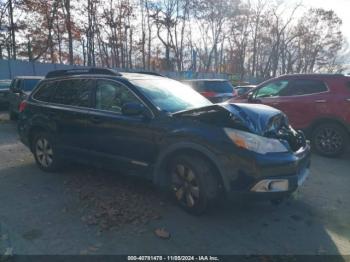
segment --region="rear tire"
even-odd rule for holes
[[[345,129],[341,126],[335,123],[326,123],[316,126],[313,131],[311,139],[312,143],[312,147],[315,151],[317,153],[323,156],[330,157],[335,157],[339,156],[344,153],[347,146],[348,139],[348,135]]]
[[[57,151],[54,143],[52,138],[49,134],[41,132],[34,136],[34,138],[32,142],[32,151],[34,155],[35,159],[36,162],[40,169],[41,169],[46,172],[53,172],[57,171],[62,167],[62,163],[57,153]]]
[[[219,190],[219,183],[212,167],[206,160],[199,156],[177,155],[170,163],[169,167],[170,175],[170,192],[177,203],[186,211],[191,214],[199,215],[205,212],[208,208],[209,204],[217,198]]]

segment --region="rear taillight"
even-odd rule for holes
[[[201,94],[205,97],[213,97],[217,94],[214,92],[206,91],[208,92],[201,92]]]
[[[27,105],[27,103],[25,100],[21,102],[19,106],[19,111],[20,113],[24,111]]]

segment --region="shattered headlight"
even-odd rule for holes
[[[260,136],[250,133],[234,129],[228,128],[224,128],[225,132],[232,141],[239,147],[262,154],[271,153],[280,153],[289,151],[287,147],[281,142],[277,139],[274,139]]]

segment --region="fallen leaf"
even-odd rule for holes
[[[8,240],[8,235],[7,234],[3,234],[1,237],[1,240],[5,241]]]
[[[87,255],[88,253],[88,251],[86,250],[81,250],[80,253],[80,255]]]
[[[13,248],[6,248],[4,254],[4,256],[12,256],[13,254]]]
[[[87,249],[92,252],[96,252],[98,249],[98,248],[94,246],[91,246]]]
[[[322,247],[324,246],[320,246],[317,252],[319,253],[317,254],[322,254],[326,252],[326,250]]]
[[[166,230],[163,228],[159,228],[154,231],[157,237],[158,236],[160,238],[165,239],[169,239],[170,237],[170,233]]]

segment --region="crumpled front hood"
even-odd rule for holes
[[[269,136],[269,134],[273,135],[282,126],[288,126],[288,121],[286,116],[281,111],[266,105],[254,104],[235,104],[223,103],[184,111],[172,114],[176,116],[195,118],[210,124],[225,127],[229,127],[248,131],[263,136]]]

